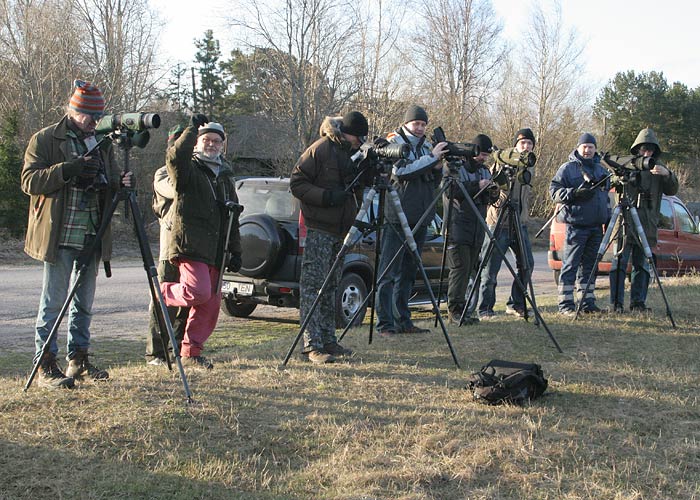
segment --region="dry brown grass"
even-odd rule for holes
[[[553,315],[554,305],[540,298],[543,315],[566,353],[557,354],[543,330],[503,315],[497,321],[449,331],[463,369],[455,369],[441,333],[395,339],[377,339],[368,347],[365,329],[353,331],[345,343],[358,352],[350,361],[318,368],[293,358],[286,371],[277,368],[295,334],[296,325],[252,320],[224,320],[208,346],[217,366],[211,373],[189,372],[196,403],[186,406],[178,374],[144,366],[140,356],[143,346],[117,342],[97,346],[100,360],[111,369],[112,379],[102,384],[83,383],[77,390],[51,393],[33,386],[27,394],[21,391],[31,358],[0,353],[0,498],[188,498],[482,499],[676,499],[700,498],[700,413],[698,409],[700,276],[664,282],[679,327],[673,330],[663,315],[658,290],[650,292],[655,314],[585,319],[572,324]],[[527,407],[489,407],[473,402],[464,386],[469,374],[491,358],[541,362],[551,385],[543,397]]]

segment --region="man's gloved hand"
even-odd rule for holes
[[[203,114],[193,114],[190,119],[190,124],[196,129],[197,129],[201,126],[209,122],[209,120],[207,116]]]
[[[323,194],[323,198],[322,205],[325,207],[333,207],[343,205],[346,199],[351,195],[347,192],[343,190],[325,190]]]
[[[99,169],[99,160],[95,157],[86,157],[82,156],[63,163],[63,171],[62,171],[64,179],[67,180],[77,176],[89,178],[95,177]]]
[[[381,148],[385,147],[390,144],[388,140],[386,138],[382,137],[376,137],[373,141],[373,146],[376,148]]]
[[[229,272],[237,272],[240,270],[242,263],[242,258],[240,253],[236,252],[230,254],[229,260],[225,269]]]
[[[595,189],[581,187],[574,190],[573,195],[573,201],[584,201],[589,200],[593,197],[595,193]]]

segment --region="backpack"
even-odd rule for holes
[[[480,371],[473,373],[467,387],[472,392],[475,400],[481,402],[494,405],[504,403],[521,405],[526,401],[539,397],[546,390],[548,383],[544,376],[540,365],[532,363],[523,363],[498,360],[493,360],[482,367]]]

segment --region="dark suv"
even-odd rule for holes
[[[225,273],[222,288],[222,310],[230,316],[248,317],[259,303],[283,307],[299,307],[299,281],[306,234],[298,200],[292,196],[289,187],[289,178],[256,177],[239,179],[236,185],[240,203],[245,207],[240,222],[242,253],[242,266],[239,273]],[[342,266],[342,278],[336,298],[336,323],[339,328],[344,327],[363,302],[372,285],[376,240],[374,232],[362,238],[345,256]],[[443,240],[440,234],[441,219],[436,215],[429,227],[422,260],[434,291],[438,289]],[[428,303],[429,299],[422,279],[418,276],[411,305]],[[366,304],[355,323],[361,323],[366,313]],[[443,292],[447,286],[445,280]]]

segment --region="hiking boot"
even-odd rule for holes
[[[75,379],[79,380],[85,377],[91,378],[93,380],[105,380],[109,378],[109,375],[107,371],[98,368],[88,361],[88,351],[78,350],[73,358],[69,360],[68,367],[66,371],[66,375]]]
[[[468,316],[464,318],[463,325],[472,325],[477,324],[481,321],[480,320],[478,317]]]
[[[343,347],[343,346],[336,342],[334,343],[324,344],[324,352],[333,356],[349,356],[353,354],[353,352],[351,349]]]
[[[200,356],[181,356],[181,362],[183,367],[189,367],[210,370],[214,368],[214,364],[204,356],[198,355]]]
[[[449,321],[454,324],[459,325],[460,323],[462,312],[461,310],[455,309],[456,310],[449,311]],[[465,318],[465,325],[467,321],[467,318]]]
[[[505,312],[506,314],[516,316],[522,318],[524,318],[525,314],[523,309],[515,307],[507,306]]]
[[[623,305],[619,303],[616,303],[612,305],[612,311],[613,313],[622,314],[624,313],[624,307]]]
[[[306,359],[314,364],[322,364],[333,363],[336,359],[334,356],[326,352],[319,350],[314,350],[307,353],[303,353]]]
[[[581,311],[585,314],[603,314],[607,313],[607,311],[598,307],[598,306],[594,304],[590,306],[587,306]]]
[[[635,303],[631,303],[630,307],[630,311],[641,312],[650,312],[653,310],[650,308],[646,307],[645,303],[637,302]]]
[[[401,329],[401,333],[408,334],[424,334],[431,333],[431,329],[421,328],[414,325]]]
[[[147,365],[154,366],[166,366],[167,364],[165,359],[160,357],[153,357],[153,358],[148,361],[147,360]]]
[[[74,379],[65,375],[60,368],[57,362],[55,354],[51,353],[46,353],[42,358],[38,372],[39,376],[37,382],[40,387],[48,389],[72,389],[74,386]]]
[[[494,312],[492,311],[481,311],[477,314],[479,314],[479,319],[482,321],[488,321],[493,320],[496,316]]]
[[[386,329],[382,330],[377,330],[377,335],[383,337],[393,337],[397,335],[397,331],[393,329]]]

